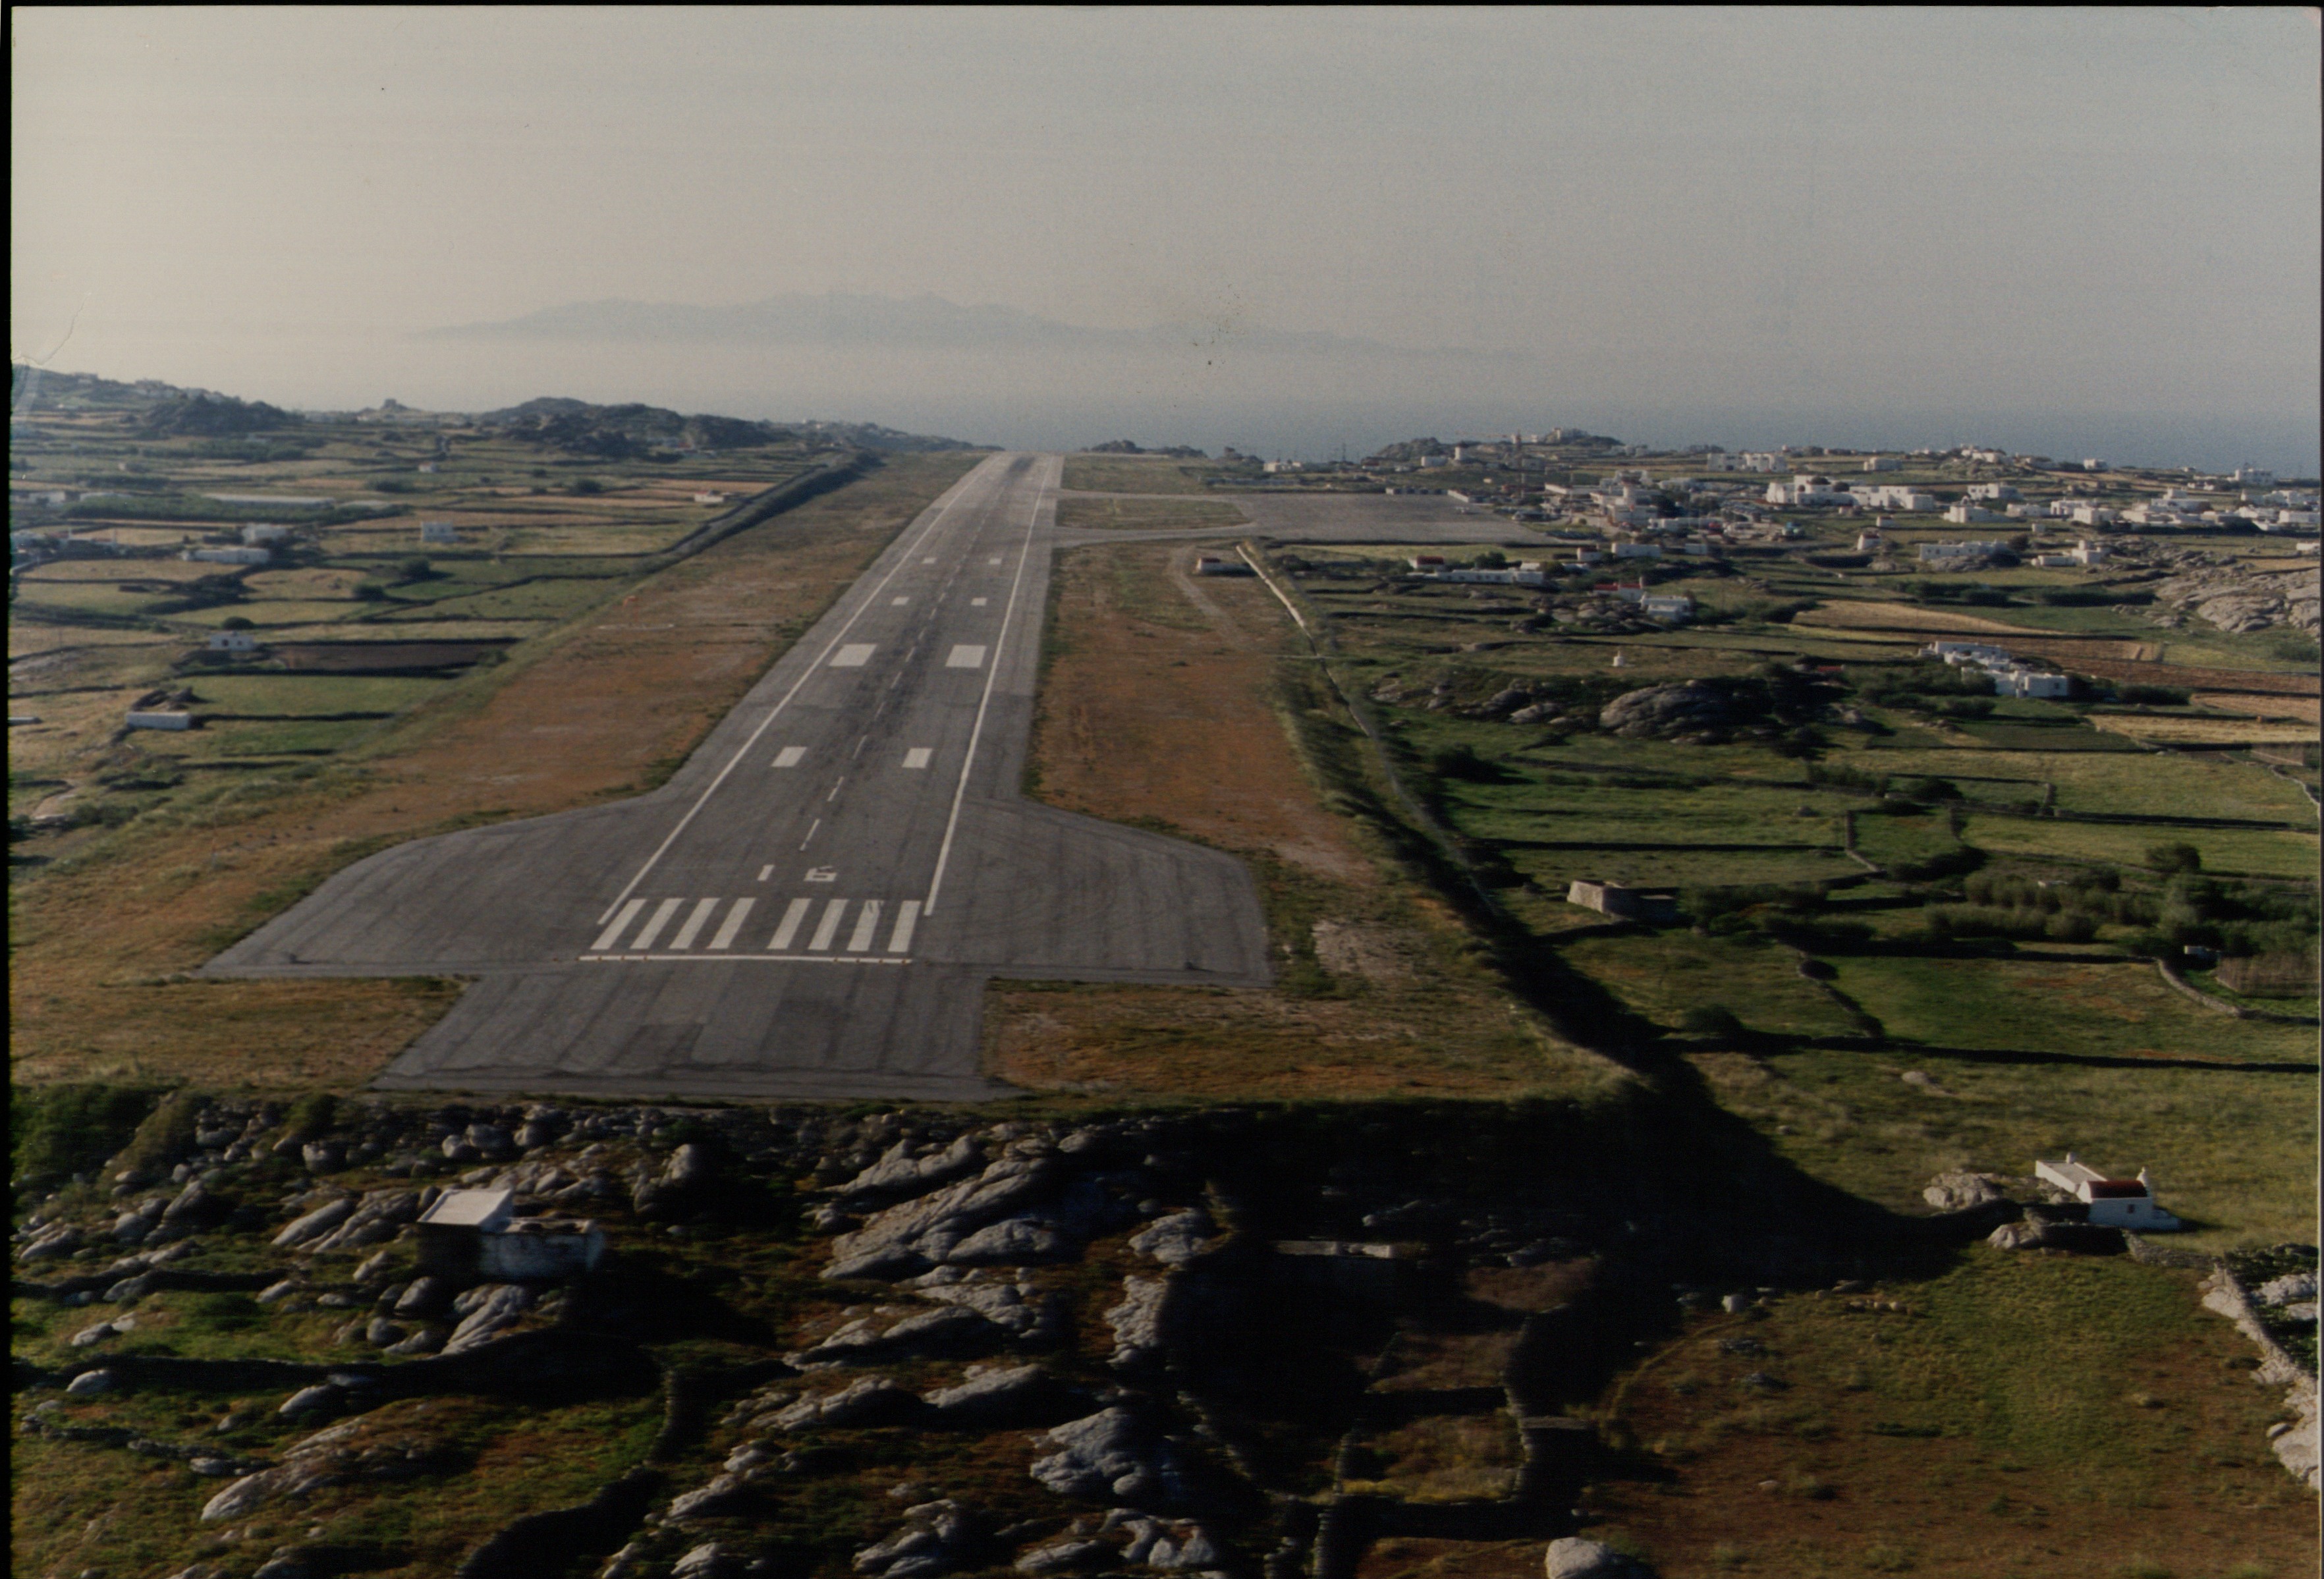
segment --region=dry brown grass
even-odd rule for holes
[[[2283,722],[2255,718],[2209,718],[2181,716],[2100,714],[2090,720],[2097,727],[2139,740],[2168,744],[2227,745],[2253,744],[2292,744],[2317,741],[2319,732],[2314,723]]]
[[[1248,515],[1234,503],[1212,500],[1102,496],[1088,497],[1067,496],[1059,502],[1056,521],[1060,529],[1097,529],[1156,531],[1213,528],[1231,530],[1248,524]]]
[[[1033,775],[1042,799],[1065,808],[1122,822],[1157,824],[1252,859],[1268,900],[1285,986],[1259,992],[1149,986],[993,986],[987,997],[987,1060],[996,1076],[1031,1089],[1214,1097],[1502,1096],[1594,1088],[1610,1078],[1610,1067],[1555,1042],[1526,1018],[1467,949],[1465,934],[1443,908],[1384,871],[1356,826],[1323,807],[1286,725],[1283,665],[1298,663],[1289,620],[1258,581],[1190,577],[1191,547],[1142,543],[1071,552],[1057,566],[1053,651],[1032,745]]]
[[[346,1085],[367,1077],[450,1005],[454,989],[372,981],[166,983],[365,851],[453,826],[544,813],[632,793],[694,746],[788,644],[923,505],[982,457],[894,457],[881,472],[685,561],[417,712],[363,758],[304,782],[265,780],[219,791],[202,804],[112,833],[88,829],[51,869],[15,879],[12,891],[12,1078],[22,1081],[134,1077],[283,1087]]]

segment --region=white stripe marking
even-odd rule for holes
[[[906,900],[900,907],[886,952],[892,954],[900,954],[908,950],[921,908],[919,900]]]
[[[872,900],[862,903],[847,947],[847,952],[860,954],[871,949],[875,939],[878,922],[882,907],[882,900]]]
[[[835,899],[828,901],[807,946],[813,952],[825,952],[829,949],[845,911],[851,901],[844,899]]]
[[[982,667],[987,651],[987,646],[979,644],[954,645],[946,660],[946,667],[952,669],[975,669]]]
[[[987,669],[987,678],[963,765],[923,912],[933,914],[961,816],[966,790],[1000,667],[997,662]],[[1028,559],[1030,544],[1045,502],[1038,492],[1028,515],[1001,627],[995,642],[996,650],[1004,645],[1014,617]],[[1055,487],[1055,476],[1042,485],[1043,489]]]
[[[763,883],[768,881],[773,870],[772,864],[761,866],[758,874],[757,881]]]
[[[772,761],[771,766],[780,769],[788,769],[797,766],[806,756],[806,747],[791,744],[781,749]]]
[[[604,952],[613,947],[619,937],[643,907],[646,901],[641,899],[630,900],[621,907],[612,921],[591,946],[593,952]]]
[[[921,562],[925,565],[933,565],[938,562],[936,557],[930,556],[923,559]]]
[[[725,950],[730,947],[747,917],[755,905],[755,899],[744,898],[735,901],[708,946],[713,950]]]
[[[970,605],[973,607],[982,607],[987,605],[989,601],[986,597],[980,596],[970,599]]]
[[[643,929],[630,946],[632,949],[641,950],[650,947],[669,922],[684,902],[682,899],[672,898],[664,900],[657,908]]]
[[[876,650],[876,645],[868,643],[851,643],[841,647],[838,651],[829,661],[829,668],[858,668],[865,666]]]
[[[770,952],[779,953],[789,948],[812,903],[811,899],[798,898],[792,900],[768,946]]]
[[[812,677],[815,665],[801,670],[790,688],[755,728],[612,902],[600,919],[606,922],[656,865],[736,767],[758,746],[759,741]],[[915,542],[918,547],[939,529],[953,510],[970,491],[970,483],[987,468],[982,466],[954,485]],[[899,558],[863,602],[859,604],[823,651],[826,657],[904,567],[905,560]]]
[[[989,564],[995,567],[1001,566],[1003,562],[1003,556],[993,556],[989,560]]]
[[[932,757],[932,750],[928,748],[912,748],[907,752],[903,759],[902,767],[908,770],[921,770],[927,768]]]
[[[899,596],[890,599],[890,606],[906,606],[911,602],[910,598],[907,596]]]
[[[690,948],[701,930],[722,901],[720,898],[699,900],[670,945],[673,949],[681,950]]]

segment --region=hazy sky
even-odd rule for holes
[[[486,406],[551,392],[755,414],[856,417],[1023,445],[1139,439],[1305,451],[1425,432],[1574,424],[1668,441],[1991,442],[2144,459],[2316,470],[2319,364],[2319,26],[2312,10],[802,11],[14,9],[12,352],[67,370],[165,378],[299,405]],[[1179,355],[978,356],[822,347],[466,344],[414,338],[417,331],[607,298],[712,305],[831,291],[1001,305],[1093,328],[1203,325]],[[1499,359],[1288,358],[1237,346],[1243,326],[1521,354]]]

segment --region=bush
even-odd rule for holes
[[[2198,873],[2203,868],[2200,851],[2190,844],[2172,843],[2149,846],[2145,853],[2146,863],[2155,871],[2168,873]]]
[[[1895,786],[1897,791],[1918,802],[1932,803],[1941,801],[1956,801],[1962,799],[1961,792],[1956,784],[1944,779],[1933,777],[1923,777],[1900,782]]]
[[[576,478],[569,485],[571,494],[584,495],[595,495],[603,494],[605,490],[604,484],[596,478]]]
[[[220,622],[220,628],[228,631],[247,631],[254,628],[254,623],[247,617],[237,615],[231,615]]]
[[[140,1123],[128,1143],[113,1161],[117,1170],[132,1170],[149,1177],[167,1172],[193,1150],[196,1120],[203,1100],[189,1091],[177,1091],[165,1096]]]
[[[2126,704],[2177,706],[2188,705],[2191,694],[2186,688],[2155,685],[2132,684],[2117,688],[2116,699]]]
[[[154,1105],[152,1092],[103,1085],[14,1087],[10,1103],[12,1172],[17,1177],[48,1177],[93,1170],[125,1143]]]
[[[438,574],[429,559],[417,556],[402,560],[398,568],[398,580],[406,583],[433,579]]]

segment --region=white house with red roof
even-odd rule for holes
[[[2153,1232],[2180,1230],[2184,1223],[2155,1202],[2146,1170],[2143,1168],[2134,1179],[2107,1177],[2080,1162],[2070,1151],[2063,1161],[2036,1160],[2034,1177],[2063,1191],[2089,1207],[2088,1221],[2095,1225]]]

